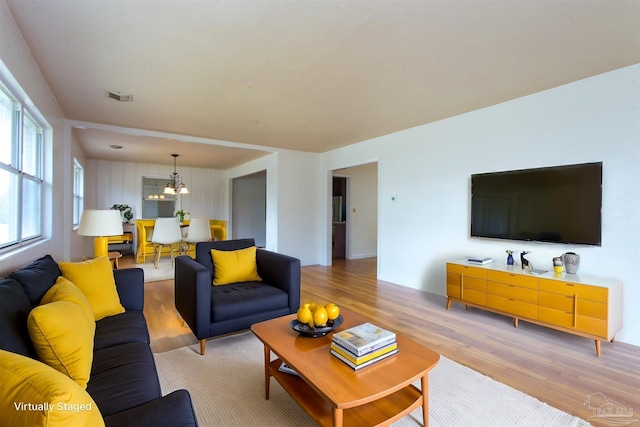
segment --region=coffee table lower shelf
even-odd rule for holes
[[[346,426],[362,425],[373,426],[388,426],[423,405],[423,395],[420,389],[411,384],[385,397],[356,407],[346,408],[342,411],[342,424]],[[282,360],[277,359],[270,362],[268,372],[270,376],[274,377],[283,388],[314,421],[320,426],[334,426],[333,409],[328,401],[326,400],[301,378],[297,376],[279,371]],[[269,387],[266,383],[267,397]],[[265,379],[269,382],[269,376]],[[428,407],[428,401],[425,406]]]

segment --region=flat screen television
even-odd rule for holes
[[[475,174],[471,176],[471,237],[477,237],[529,241],[592,245],[601,246],[602,162],[489,173]]]

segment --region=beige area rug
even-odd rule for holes
[[[144,270],[144,281],[145,283],[165,280],[174,279],[174,270],[172,266],[171,261],[169,257],[161,257],[157,270],[153,264],[153,257],[147,257],[147,263],[136,264],[135,266]]]
[[[275,380],[271,380],[270,400],[264,399],[263,345],[251,332],[239,334],[208,341],[205,356],[199,355],[197,346],[190,346],[155,355],[163,394],[182,388],[189,390],[200,425],[204,427],[215,426],[311,426],[315,425],[307,415],[279,385]],[[441,356],[439,364],[429,374],[430,426],[546,426],[590,426],[587,422],[550,406],[534,398]],[[392,425],[396,427],[422,426],[421,407]]]

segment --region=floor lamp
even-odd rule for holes
[[[107,256],[108,252],[108,240],[106,236],[123,235],[122,221],[120,211],[116,210],[84,210],[81,217],[78,230],[78,234],[84,236],[94,236],[94,257]]]

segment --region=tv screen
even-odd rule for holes
[[[478,174],[471,175],[471,236],[502,239],[593,245],[601,245],[602,162],[532,169]]]

